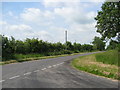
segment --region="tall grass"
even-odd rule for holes
[[[30,58],[41,57],[45,55],[42,54],[15,54],[14,56],[15,58],[13,59],[23,59]]]
[[[51,52],[40,54],[36,53],[30,54],[16,54],[14,55],[14,59],[21,59],[32,58],[36,58],[34,57],[38,58],[37,57],[50,56],[58,55],[67,54],[72,54],[73,52],[68,50],[64,50],[64,51],[55,52]]]
[[[77,58],[72,61],[72,66],[80,70],[84,71],[98,75],[103,76],[110,78],[116,79],[120,80],[120,77],[118,71],[118,65],[117,67],[118,63],[118,51],[116,50],[109,50],[111,51],[103,52],[99,53],[90,55],[84,56]]]
[[[101,62],[103,62],[105,64],[118,65],[118,50],[112,50],[105,52],[96,54],[95,57],[96,57],[96,61]],[[119,66],[120,66],[120,65],[119,64]]]

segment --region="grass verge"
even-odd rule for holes
[[[101,76],[103,76],[114,79],[120,80],[120,76],[118,74],[118,67],[117,65],[118,59],[117,59],[113,57],[117,56],[118,53],[114,53],[114,55],[112,55],[110,54],[117,51],[106,51],[108,52],[104,52],[90,55],[86,56],[84,56],[77,58],[72,61],[72,66],[80,70],[88,72],[94,74]],[[117,60],[114,60],[115,59]]]
[[[13,60],[4,61],[0,62],[0,65],[8,64],[13,63],[22,62],[29,61],[38,60],[52,58],[60,57],[67,56],[80,54],[84,54],[82,53],[74,53],[72,54],[66,54],[60,55],[48,56],[44,56],[36,54],[23,55],[21,54],[18,55],[16,54],[17,59]]]
[[[118,50],[112,50],[105,52],[96,54],[95,56],[97,61],[99,62],[103,62],[105,64],[117,65],[118,67]]]

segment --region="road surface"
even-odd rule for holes
[[[72,67],[71,68],[70,62],[72,59],[80,56],[92,54],[94,53],[88,53],[86,54],[80,54],[78,55],[61,57],[48,59],[34,61],[30,61],[21,63],[17,63],[4,65],[2,67],[2,80],[0,80],[0,84],[2,84],[2,88],[118,88],[118,83],[117,81],[113,81],[105,78],[100,77],[90,74],[80,71],[77,70]]]

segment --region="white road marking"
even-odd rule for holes
[[[54,68],[56,65],[53,65]]]
[[[6,80],[1,80],[0,83],[4,82]]]
[[[65,63],[63,62],[61,63],[59,64],[61,64]]]
[[[28,72],[23,75],[28,75],[32,73],[30,72]]]
[[[53,66],[48,66],[48,68],[51,68]]]
[[[39,72],[41,70],[36,70],[33,72]]]
[[[53,67],[63,64],[65,62],[60,63],[55,65],[53,65]]]
[[[44,69],[40,69],[42,70],[46,70],[48,68],[42,68]]]
[[[20,77],[20,75],[16,75],[18,76],[14,76],[8,79],[12,79]]]
[[[57,64],[55,65],[59,65],[61,64]]]
[[[8,79],[12,79],[20,77],[20,75],[16,75],[18,76],[14,76]],[[54,68],[55,66],[63,64],[65,62],[60,63],[55,65],[53,65]],[[28,75],[32,73],[32,72],[28,72],[23,75]],[[0,83],[4,82],[6,80],[1,80]],[[35,70],[34,72],[39,72],[40,70]],[[46,70],[47,68],[43,68],[44,69],[40,69],[42,70]],[[48,68],[49,68],[53,67],[52,66],[48,66]],[[24,63],[26,63],[25,61]],[[74,80],[73,82],[75,82]]]
[[[20,77],[20,75],[16,75],[18,76],[14,76],[8,79],[12,79]],[[63,64],[65,62],[60,63],[55,65],[53,65],[54,68],[55,66]],[[32,73],[32,72],[28,72],[23,75],[28,75]],[[34,72],[39,72],[40,70],[35,70]],[[1,80],[0,83],[5,81],[6,80]],[[46,70],[47,68],[43,68],[44,69],[40,69],[42,70]],[[48,66],[48,68],[49,68],[53,67],[52,66]],[[26,63],[25,61],[24,63]]]

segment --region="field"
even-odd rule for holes
[[[76,59],[72,61],[72,66],[80,70],[88,72],[94,74],[101,76],[102,76],[114,79],[119,79],[120,81],[120,77],[118,75],[118,51],[116,50],[113,50],[109,51],[96,54],[85,56],[77,58]]]

